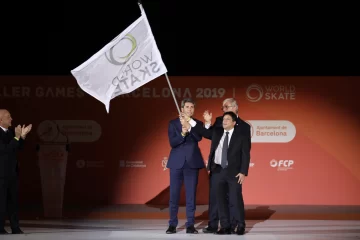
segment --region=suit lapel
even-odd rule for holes
[[[182,132],[182,126],[180,120],[181,119],[177,119],[176,124],[177,129],[181,132]]]
[[[11,139],[15,136],[12,131],[11,132],[9,128],[7,135],[8,133],[9,138]]]
[[[0,129],[0,139],[1,137],[0,141],[6,140],[5,139],[6,135],[5,131],[1,128]]]
[[[223,132],[223,128],[214,128],[216,138],[214,140],[214,154],[220,142]],[[217,129],[222,129],[220,130]]]
[[[0,131],[1,139],[2,139],[7,143],[14,137],[11,131],[10,130],[9,128],[6,133],[1,127]]]
[[[229,149],[233,146],[236,140],[237,135],[236,132],[236,127],[235,127],[231,137],[230,140],[229,145]]]
[[[237,127],[238,126],[242,124],[242,122],[245,122],[239,117],[237,117],[236,122]]]

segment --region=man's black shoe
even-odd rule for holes
[[[166,232],[167,234],[171,234],[176,233],[176,227],[172,226],[169,226]]]

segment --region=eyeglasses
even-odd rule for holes
[[[228,109],[234,106],[226,106],[226,105],[222,107],[221,110],[226,109]]]

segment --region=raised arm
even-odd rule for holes
[[[190,134],[195,140],[199,142],[200,141],[202,140],[202,135],[201,135],[197,132],[193,130],[190,129]],[[196,121],[197,125],[202,126],[203,126],[203,122],[199,121]]]
[[[212,140],[210,139],[212,139],[213,129],[214,128],[207,129],[201,125],[200,124],[196,124],[198,123],[192,119],[190,119],[188,123],[189,124],[190,124],[192,131],[196,132],[197,133],[205,138]]]

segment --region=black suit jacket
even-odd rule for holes
[[[11,177],[16,177],[18,174],[18,168],[17,153],[23,146],[24,141],[21,137],[18,141],[14,138],[15,134],[13,129],[9,129],[7,134],[1,127],[0,129],[0,178]]]
[[[228,156],[228,173],[234,176],[234,178],[239,172],[247,176],[250,162],[250,146],[251,140],[249,139],[250,135],[244,135],[242,132],[242,128],[236,125],[233,133],[230,140],[229,145],[227,156]],[[224,127],[214,127],[207,129],[201,125],[195,124],[197,125],[191,129],[193,129],[204,137],[210,139],[211,139],[211,147],[209,156],[208,161],[208,170],[213,171],[216,166],[214,162],[215,152],[220,142],[221,138],[224,133]]]

